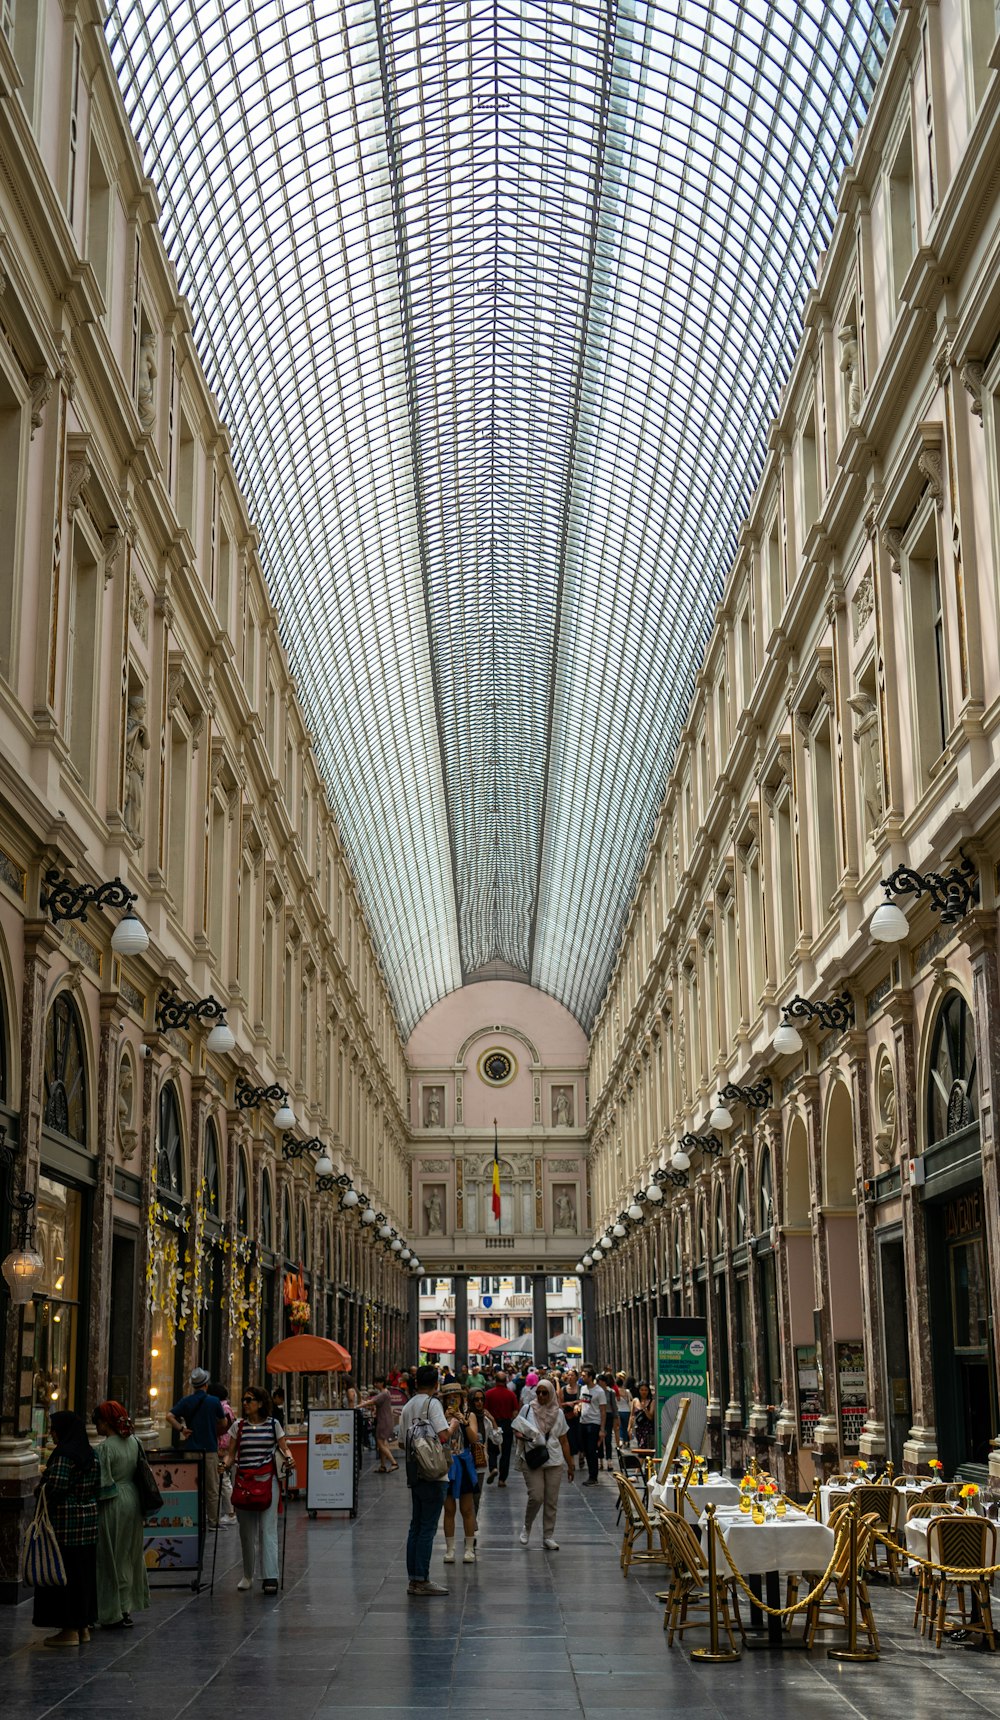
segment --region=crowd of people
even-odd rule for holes
[[[526,1494],[520,1542],[527,1548],[540,1513],[544,1548],[557,1552],[556,1521],[561,1483],[586,1468],[585,1486],[597,1485],[601,1466],[611,1468],[616,1445],[650,1451],[655,1443],[654,1400],[650,1385],[589,1367],[541,1370],[471,1366],[456,1373],[446,1362],[379,1376],[364,1394],[349,1375],[342,1382],[342,1402],[369,1415],[380,1474],[396,1471],[402,1452],[412,1504],[406,1556],[409,1594],[444,1595],[448,1589],[431,1580],[430,1567],[438,1529],[443,1519],[444,1563],[454,1563],[460,1521],[463,1563],[476,1563],[479,1514],[484,1486],[507,1487],[512,1465],[521,1472]],[[107,1399],[92,1412],[96,1443],[80,1415],[60,1410],[50,1416],[51,1451],[38,1488],[59,1552],[65,1581],[35,1588],[33,1623],[54,1633],[44,1639],[47,1648],[77,1647],[89,1641],[93,1628],[128,1629],[149,1603],[141,1485],[145,1455],[125,1406]],[[238,1590],[250,1591],[259,1568],[263,1593],[276,1594],[279,1580],[277,1520],[281,1480],[293,1462],[286,1438],[284,1393],[249,1385],[236,1414],[224,1384],[197,1367],[187,1392],[166,1416],[178,1447],[201,1456],[207,1529],[238,1525],[242,1558]]]
[[[571,1482],[581,1466],[588,1472],[582,1486],[597,1486],[601,1467],[612,1468],[616,1446],[649,1452],[655,1443],[654,1398],[649,1384],[585,1366],[580,1370],[493,1369],[488,1381],[481,1368],[472,1366],[457,1374],[448,1363],[418,1367],[380,1383],[405,1395],[396,1436],[405,1456],[411,1499],[411,1520],[407,1546],[408,1593],[415,1596],[444,1595],[448,1588],[431,1579],[431,1562],[439,1521],[443,1518],[445,1564],[455,1563],[456,1523],[461,1515],[465,1563],[474,1563],[482,1486],[507,1487],[512,1458],[522,1475],[526,1496],[520,1543],[528,1547],[534,1522],[541,1512],[543,1545],[549,1552],[560,1549],[555,1536],[559,1494],[564,1475]],[[435,1440],[444,1450],[444,1457],[436,1460],[431,1448]]]

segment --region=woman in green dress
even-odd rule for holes
[[[93,1419],[103,1441],[97,1449],[101,1483],[99,1503],[97,1557],[98,1622],[105,1628],[129,1628],[133,1625],[132,1613],[149,1607],[149,1592],[143,1545],[143,1519],[135,1477],[140,1444],[125,1408],[113,1399],[98,1404]]]

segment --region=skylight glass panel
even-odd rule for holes
[[[130,115],[161,197],[168,245],[194,310],[199,350],[226,420],[319,755],[404,1029],[464,978],[500,965],[555,994],[588,1026],[598,1007],[684,716],[702,643],[764,455],[764,436],[795,348],[799,314],[834,217],[834,195],[885,51],[892,11],[860,0],[610,0],[594,5],[544,0],[119,0],[107,17],[108,38]]]

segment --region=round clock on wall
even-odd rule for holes
[[[500,1048],[491,1048],[483,1053],[478,1060],[478,1073],[483,1081],[494,1086],[507,1085],[514,1077],[517,1070],[516,1059],[508,1052]]]

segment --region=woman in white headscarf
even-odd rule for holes
[[[526,1483],[527,1495],[524,1525],[519,1538],[522,1545],[528,1546],[532,1524],[539,1511],[543,1510],[543,1546],[550,1551],[558,1550],[555,1529],[559,1491],[564,1468],[571,1481],[574,1474],[574,1460],[569,1446],[567,1422],[557,1400],[554,1386],[548,1378],[540,1378],[535,1389],[535,1397],[511,1424],[518,1442],[518,1459]]]

